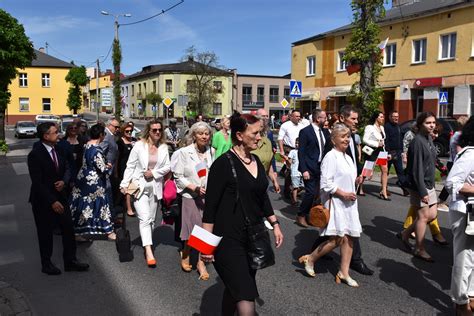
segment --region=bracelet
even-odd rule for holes
[[[278,224],[279,226],[280,224],[281,223],[277,220],[275,220],[275,221],[270,223],[271,226],[273,227]]]

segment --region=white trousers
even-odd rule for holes
[[[461,305],[469,303],[469,296],[474,297],[474,236],[472,236],[465,234],[466,222],[466,214],[456,211],[451,210],[449,214],[453,236],[453,265],[451,283],[451,292],[452,300],[457,304]]]
[[[141,195],[140,199],[134,201],[135,210],[136,210],[139,221],[139,229],[143,247],[153,244],[152,239],[157,208],[158,206],[158,201],[153,193],[153,186],[152,182],[148,182],[144,189],[144,193]]]

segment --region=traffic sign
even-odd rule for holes
[[[157,109],[157,106],[156,105],[152,105],[152,110],[154,113]]]
[[[448,104],[448,92],[440,92],[439,95],[439,104]]]
[[[284,97],[283,99],[280,103],[284,109],[285,108],[289,105],[289,103]]]
[[[162,102],[166,107],[170,107],[173,103],[174,101],[168,96],[164,98]]]
[[[302,97],[302,83],[301,81],[291,80],[290,83],[290,97]]]

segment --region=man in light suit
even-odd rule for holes
[[[28,166],[30,177],[32,182],[30,192],[29,202],[31,203],[36,226],[39,244],[42,268],[42,272],[49,275],[58,275],[62,272],[52,263],[51,258],[53,250],[53,229],[57,224],[62,231],[63,257],[65,271],[86,271],[90,265],[77,261],[73,225],[70,210],[68,206],[68,198],[64,184],[69,183],[70,172],[65,155],[56,145],[58,138],[58,129],[53,122],[45,122],[37,126],[37,135],[40,140],[33,145],[33,149],[28,156]]]
[[[353,252],[350,265],[351,269],[365,275],[371,275],[375,272],[369,268],[364,262],[361,256],[362,256],[359,238],[353,238]],[[350,131],[354,130],[358,123],[358,119],[359,115],[356,109],[349,105],[342,106],[339,114],[340,122],[348,127]],[[354,134],[351,133],[350,142],[346,152],[354,161],[357,167],[357,174],[360,175],[363,167],[359,160],[359,152],[355,143]],[[317,239],[313,246],[313,250],[327,240],[326,236]],[[329,141],[325,145],[324,155],[333,148],[333,144]],[[358,185],[363,182],[363,178],[359,175],[355,182]]]
[[[320,109],[315,109],[312,113],[312,118],[313,122],[299,132],[299,144],[298,155],[299,165],[298,169],[302,173],[305,188],[305,192],[297,217],[296,223],[303,227],[308,227],[307,221],[306,219],[313,204],[315,197],[319,199],[320,179],[320,166],[323,156],[325,145],[329,140],[330,134],[328,130],[323,128],[325,122],[327,118],[326,113]]]
[[[116,178],[114,171],[118,157],[118,146],[116,140],[116,135],[120,128],[120,124],[118,120],[114,118],[108,120],[105,129],[105,138],[99,145],[103,150],[107,163],[112,164],[112,168],[109,169],[109,175],[106,186],[106,195],[107,193],[113,220],[115,217],[114,201],[118,196],[119,191],[118,186],[120,180]]]

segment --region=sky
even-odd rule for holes
[[[350,23],[352,16],[349,0],[219,0],[185,0],[179,6],[155,18],[139,24],[119,26],[119,35],[122,51],[122,73],[128,75],[140,71],[143,66],[178,62],[183,56],[186,48],[194,45],[198,51],[212,51],[218,56],[220,64],[226,68],[236,68],[239,74],[273,75],[282,76],[291,72],[291,43]],[[26,34],[37,49],[48,43],[48,54],[68,62],[74,60],[75,64],[93,68],[98,57],[101,62],[101,70],[112,69],[112,63],[110,50],[114,35],[114,17],[101,15],[102,10],[115,14],[131,13],[132,17],[119,17],[119,23],[129,23],[145,19],[180,2],[179,0],[0,0],[0,8],[8,12],[24,25]]]

